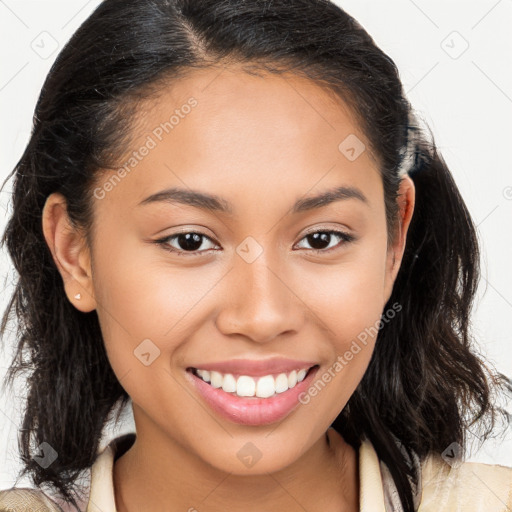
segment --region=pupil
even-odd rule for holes
[[[328,233],[323,232],[319,233],[315,233],[310,235],[308,235],[308,243],[315,249],[323,249],[327,246],[329,245],[329,240],[331,235]],[[325,246],[322,244],[326,243],[326,245]]]
[[[194,251],[198,249],[201,245],[201,235],[194,233],[188,233],[186,234],[180,234],[178,238],[178,243],[181,249],[185,251]]]

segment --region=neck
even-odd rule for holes
[[[137,438],[131,448],[114,463],[114,484],[117,512],[142,512],[158,510],[172,511],[179,510],[194,512],[205,509],[211,512],[223,512],[227,509],[233,510],[277,512],[290,511],[354,512],[359,511],[357,457],[355,450],[332,428],[298,459],[288,466],[276,472],[257,475],[236,475],[219,470],[189,451],[180,443],[166,435],[155,425],[149,422],[137,424]]]

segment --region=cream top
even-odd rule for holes
[[[512,467],[471,462],[450,465],[438,454],[429,455],[420,465],[419,458],[414,461],[420,466],[418,487],[415,494],[415,506],[419,512],[512,512]],[[403,512],[393,480],[387,467],[378,457],[372,443],[366,438],[359,448],[358,454],[360,482],[360,512]],[[116,512],[113,483],[113,470],[115,447],[111,442],[99,456],[92,468],[91,477],[90,497],[86,512]],[[341,436],[331,427],[328,431],[329,436]]]
[[[414,493],[415,509],[419,512],[512,512],[512,467],[473,462],[456,461],[450,464],[437,454],[431,454],[422,463],[417,457],[413,460],[419,470],[419,481]],[[366,438],[361,444],[358,451],[359,489],[360,512],[403,512],[396,488],[386,465],[379,459],[371,442]],[[88,498],[79,508],[84,512],[116,512],[113,479],[114,460],[130,447],[134,439],[134,434],[128,434],[114,439],[101,450],[90,471],[89,494]],[[58,501],[54,502],[41,492],[33,489],[16,488],[0,492],[0,510],[33,510],[52,512],[75,512],[71,506]],[[342,437],[331,427],[328,431],[329,439],[335,443],[343,442]]]

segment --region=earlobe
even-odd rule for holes
[[[83,234],[72,225],[68,217],[66,199],[59,193],[53,193],[46,200],[42,214],[42,227],[44,236],[56,266],[62,278],[67,297],[76,308],[83,312],[90,312],[96,308],[92,278],[90,252]]]

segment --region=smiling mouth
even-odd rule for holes
[[[230,373],[224,373],[190,367],[186,370],[191,373],[212,387],[221,389],[225,392],[234,396],[246,398],[271,398],[294,388],[320,365],[316,364],[308,368],[303,368],[284,373],[277,373],[259,376],[241,375]]]

